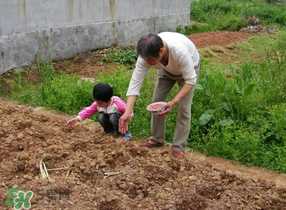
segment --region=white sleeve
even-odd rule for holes
[[[197,74],[195,70],[195,65],[191,55],[188,53],[182,53],[181,57],[180,58],[180,65],[182,73],[182,76],[186,84],[195,85],[197,81]]]
[[[132,75],[129,85],[128,90],[126,95],[129,96],[139,96],[140,94],[140,90],[142,86],[144,79],[145,76],[148,71],[149,66],[146,63],[143,58],[139,56],[136,63],[135,68]]]

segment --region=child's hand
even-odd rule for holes
[[[66,125],[71,128],[75,127],[75,126],[79,121],[80,123],[80,119],[78,117],[74,117],[76,118],[73,118],[69,120],[68,120]]]

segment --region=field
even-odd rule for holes
[[[101,129],[96,123],[89,122],[73,130],[65,128],[66,116],[36,108],[22,106],[10,102],[0,101],[0,119],[1,149],[0,176],[1,180],[0,193],[2,197],[9,186],[17,185],[22,191],[31,191],[35,194],[31,201],[32,209],[113,209],[231,209],[285,209],[286,203],[286,177],[258,169],[246,169],[223,160],[207,158],[198,154],[189,154],[185,160],[170,159],[167,148],[151,151],[141,147],[136,143],[130,143],[123,145],[110,136],[104,135]],[[49,179],[41,177],[39,166],[41,159],[48,169]]]
[[[134,47],[101,49],[81,54],[67,60],[44,62],[40,61],[31,66],[16,69],[0,76],[0,209],[8,209],[14,205],[13,192],[21,190],[34,192],[31,201],[32,209],[167,209],[181,210],[188,209],[286,209],[286,51],[285,6],[276,1],[247,0],[202,0],[193,2],[192,11],[192,25],[185,27],[178,26],[178,31],[187,35],[199,48],[202,59],[201,72],[198,84],[196,88],[192,110],[192,130],[188,142],[186,159],[172,159],[169,152],[168,144],[162,148],[149,150],[139,145],[150,135],[150,114],[145,109],[151,100],[156,74],[156,70],[151,70],[147,76],[135,108],[135,116],[130,127],[135,140],[125,144],[119,143],[118,139],[103,133],[95,118],[85,121],[74,129],[68,129],[65,124],[67,120],[78,113],[82,107],[89,105],[92,101],[91,91],[95,82],[109,82],[115,89],[115,94],[124,98],[136,58]],[[166,141],[171,143],[176,116],[176,110],[168,115]],[[258,30],[253,32],[248,23],[250,15],[260,19]],[[40,162],[46,165],[49,176],[44,178]],[[175,86],[169,98],[179,89]]]

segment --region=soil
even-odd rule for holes
[[[4,197],[9,187],[16,185],[22,190],[26,191],[31,190],[34,194],[31,201],[33,209],[41,210],[60,209],[97,209],[101,210],[136,209],[188,210],[213,209],[272,209],[279,210],[286,209],[286,176],[258,169],[248,169],[220,159],[206,157],[195,153],[188,153],[185,159],[171,159],[168,146],[157,149],[146,149],[139,146],[139,141],[123,144],[111,136],[105,135],[97,123],[87,121],[73,129],[68,129],[65,125],[68,116],[46,111],[40,108],[33,108],[20,105],[0,99],[0,199]],[[49,180],[45,179],[40,176],[39,164],[41,160],[45,163],[49,173]],[[1,203],[0,209],[7,209]]]
[[[230,32],[224,31],[226,32],[215,32],[197,33],[189,36],[189,37],[195,44],[198,48],[203,48],[216,45],[219,46],[226,46],[233,43],[240,42],[247,39],[254,34],[250,33],[244,32]]]
[[[106,63],[102,61],[102,60],[107,52],[108,49],[100,49],[102,50],[97,50],[79,54],[73,58],[57,61],[54,62],[53,65],[56,70],[61,71],[72,74],[74,73],[84,78],[92,78],[96,77],[97,74],[103,72],[112,72],[116,70],[121,65],[112,63]]]

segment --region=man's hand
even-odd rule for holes
[[[120,117],[119,122],[119,129],[120,133],[125,134],[128,130],[128,124],[131,119],[132,119],[133,115],[132,113],[126,112]]]
[[[167,104],[163,107],[162,111],[159,112],[159,116],[163,116],[170,112],[175,106],[175,102],[171,101],[167,102]]]

